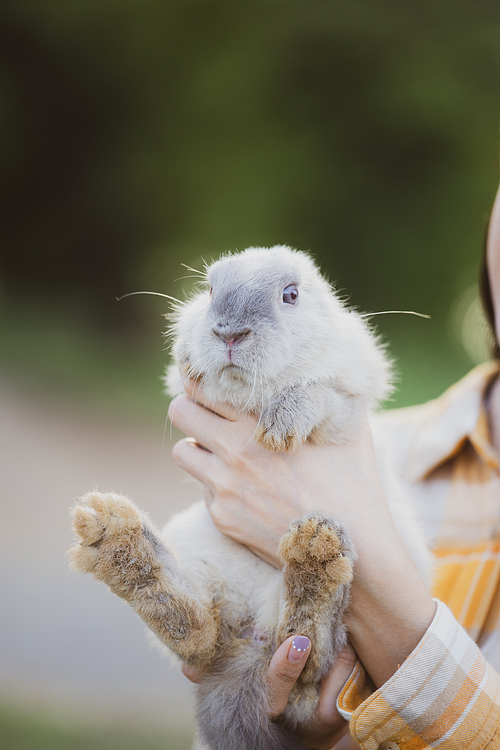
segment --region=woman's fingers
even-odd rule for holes
[[[356,654],[352,646],[348,643],[336,659],[335,664],[322,681],[319,705],[313,723],[315,731],[318,735],[327,735],[332,732],[334,733],[338,732],[339,723],[344,726],[345,722],[338,712],[337,707],[337,699],[340,692],[346,683],[353,670],[356,663]]]
[[[334,747],[344,750],[353,750],[356,746],[349,734],[347,722],[340,716],[336,705],[338,696],[353,670],[356,660],[356,655],[351,645],[347,644],[322,682],[318,709],[308,729],[303,733],[302,738],[305,745],[316,750],[329,750]],[[290,636],[276,651],[270,663],[267,674],[267,682],[270,698],[270,718],[277,718],[285,709],[291,692],[307,661],[310,651],[310,640],[303,636]],[[191,682],[198,683],[204,678],[205,671],[183,664],[182,671]]]
[[[218,403],[215,405],[208,401],[204,394],[201,386],[193,380],[189,380],[184,384],[184,389],[190,398],[208,410],[209,410],[229,421],[237,421],[241,418],[242,413],[237,411],[233,408],[226,404],[222,404]]]
[[[302,737],[305,745],[316,750],[330,750],[348,731],[347,721],[339,714],[336,703],[338,696],[353,670],[356,660],[356,655],[351,645],[347,644],[322,682],[318,708],[310,725]],[[290,636],[275,653],[268,668],[267,679],[270,696],[270,711],[273,718],[279,716],[284,710],[293,687],[307,661],[310,651],[310,644],[308,639],[302,636]],[[345,745],[347,750],[351,745]]]
[[[208,509],[209,509],[214,502],[215,498],[214,492],[207,487],[205,487],[207,486],[203,487],[203,498]]]
[[[269,666],[267,676],[268,687],[270,696],[270,713],[273,718],[279,716],[284,710],[293,687],[304,667],[310,652],[310,643],[308,638],[301,636],[291,636],[280,646],[274,654]]]
[[[291,691],[305,664],[310,651],[310,642],[308,638],[301,636],[290,636],[275,652],[268,668],[267,679],[270,696],[270,711],[273,718],[281,714],[285,708]],[[183,673],[192,683],[200,683],[204,675],[205,671],[183,663],[182,668]]]
[[[214,438],[220,431],[221,427],[224,428],[226,420],[193,401],[184,393],[172,400],[169,409],[169,418],[174,426],[186,435],[194,437],[198,443],[210,451],[214,446]]]
[[[181,669],[184,675],[193,683],[198,684],[202,679],[205,674],[204,671],[192,666],[182,663]]]
[[[216,474],[219,462],[216,456],[202,447],[193,438],[185,438],[175,444],[172,450],[172,455],[175,463],[204,485],[209,488],[213,487],[213,478]],[[218,467],[221,472],[223,467]]]
[[[194,438],[202,446],[215,453],[222,451],[230,455],[242,449],[251,439],[255,431],[256,419],[247,414],[240,414],[237,424],[193,401],[187,394],[182,394],[171,401],[169,412],[169,417],[171,421],[181,432]]]

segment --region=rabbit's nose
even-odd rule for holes
[[[248,328],[237,331],[232,330],[226,326],[217,324],[213,329],[213,333],[219,338],[227,343],[230,348],[236,343],[244,339],[251,333],[251,329]]]

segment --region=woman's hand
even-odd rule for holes
[[[174,425],[191,437],[176,443],[173,453],[176,462],[202,483],[206,502],[215,525],[226,535],[247,546],[270,564],[279,567],[277,549],[279,541],[291,522],[310,512],[317,511],[331,516],[343,524],[358,552],[350,604],[345,619],[351,642],[377,688],[388,680],[416,646],[432,621],[435,611],[435,605],[393,523],[377,468],[368,420],[362,422],[355,440],[338,445],[321,446],[308,441],[292,453],[273,452],[258,445],[253,438],[257,427],[257,419],[251,415],[240,413],[226,406],[207,404],[200,388],[190,381],[186,392],[172,402],[169,415]]]
[[[204,496],[214,522],[220,531],[247,546],[272,565],[279,567],[277,549],[280,538],[288,531],[290,522],[312,511],[322,511],[341,520],[351,533],[355,532],[360,511],[373,531],[382,530],[387,526],[394,530],[375,462],[370,429],[367,420],[362,423],[356,442],[333,446],[322,446],[306,443],[292,453],[276,453],[257,444],[254,439],[258,419],[251,415],[237,412],[229,407],[216,404],[214,413],[204,399],[202,391],[190,380],[186,387],[188,394],[181,395],[172,402],[169,415],[174,425],[191,437],[176,444],[173,451],[174,461],[204,484]]]
[[[334,665],[323,681],[320,696],[319,705],[312,723],[307,732],[302,737],[305,745],[316,750],[332,750],[341,739],[343,748],[350,748],[349,741],[348,724],[338,711],[336,705],[338,695],[352,672],[356,659],[355,651],[348,644],[337,659]],[[299,652],[291,646],[295,636],[290,636],[275,652],[268,668],[267,680],[270,697],[270,716],[275,719],[284,711],[292,689],[304,667],[310,652],[309,648],[304,652]],[[193,682],[200,682],[203,677],[203,671],[184,665],[182,669],[185,675]]]

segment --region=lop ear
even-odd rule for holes
[[[496,332],[500,331],[500,189],[499,187],[494,203],[490,218],[487,237],[487,267],[493,307],[494,313]]]

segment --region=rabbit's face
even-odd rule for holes
[[[374,403],[390,393],[390,365],[382,347],[362,316],[341,302],[308,255],[284,246],[269,248],[253,248],[222,258],[211,265],[207,274],[207,291],[198,293],[178,310],[172,332],[175,341],[173,353],[182,376],[202,380],[204,392],[213,401],[230,403],[240,408],[257,412],[272,395],[281,392],[284,387],[316,382],[350,396],[359,395]],[[178,392],[180,385],[175,379],[167,386],[172,394]]]
[[[222,387],[240,381],[263,389],[266,379],[292,380],[304,376],[304,370],[311,361],[321,356],[321,342],[325,338],[326,318],[331,318],[332,299],[341,308],[309,257],[280,246],[272,249],[250,249],[240,254],[223,258],[215,262],[208,270],[209,290],[194,297],[182,310],[177,323],[178,340],[175,349],[177,359],[193,376],[216,377]]]

